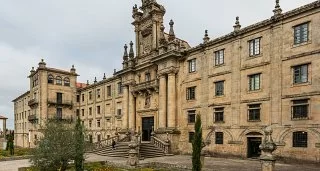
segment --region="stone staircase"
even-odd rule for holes
[[[98,155],[104,156],[115,157],[123,157],[128,158],[128,153],[130,149],[128,145],[129,145],[129,142],[118,142],[113,150],[111,146],[109,146],[92,151],[94,153]],[[149,142],[142,142],[140,146],[140,159],[152,158],[156,157],[160,157],[165,155],[163,151],[155,146]]]

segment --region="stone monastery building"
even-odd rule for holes
[[[258,23],[242,28],[238,16],[232,33],[210,40],[206,30],[202,43],[192,48],[188,43],[175,35],[173,21],[169,21],[169,33],[165,32],[165,24],[163,20],[166,9],[154,0],[142,0],[142,7],[133,6],[132,16],[136,40],[124,46],[123,67],[109,78],[104,77],[102,81],[95,80],[92,84],[78,83],[76,70],[73,66],[69,71],[51,68],[42,60],[37,68],[32,68],[29,76],[31,89],[14,100],[15,128],[15,144],[24,147],[35,147],[41,135],[41,129],[47,119],[54,118],[73,121],[78,115],[88,131],[87,141],[95,142],[110,138],[117,134],[123,137],[130,132],[141,132],[143,141],[149,141],[152,135],[164,141],[169,140],[171,153],[178,154],[192,153],[191,143],[194,133],[195,115],[200,114],[202,119],[203,137],[206,144],[205,148],[211,155],[226,156],[255,157],[260,155],[259,147],[264,133],[261,129],[271,125],[273,132],[273,139],[278,147],[274,153],[283,158],[291,158],[315,161],[320,161],[320,4],[319,0],[284,13],[281,9],[278,0],[273,11],[275,15]]]

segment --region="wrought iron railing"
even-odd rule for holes
[[[48,99],[48,104],[59,105],[72,106],[73,104],[72,100],[62,100],[52,99]]]
[[[32,99],[28,101],[28,106],[32,106],[33,105],[38,104],[38,100],[36,99]]]

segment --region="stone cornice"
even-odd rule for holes
[[[174,50],[170,50],[172,51],[169,51],[163,54],[161,54],[157,56],[152,58],[151,61],[152,62],[157,62],[165,59],[171,57],[181,57],[182,55],[180,51]]]
[[[188,53],[191,53],[207,47],[227,40],[232,39],[258,29],[278,23],[278,22],[295,16],[303,13],[320,7],[320,2],[319,0],[300,7],[282,14],[279,16],[273,16],[269,19],[264,20],[260,22],[250,25],[238,31],[235,31],[228,34],[212,40],[207,43],[204,44],[202,43],[188,50],[187,49]]]
[[[214,74],[208,75],[208,78],[214,77],[222,75],[224,75],[232,73],[231,71],[222,71],[224,72],[219,72]]]
[[[231,102],[226,102],[222,103],[213,103],[207,106],[210,107],[223,106],[231,105]]]
[[[31,92],[29,91],[28,91],[24,93],[13,100],[11,101],[13,102],[17,101],[19,99],[29,94]]]
[[[292,98],[296,98],[310,96],[320,95],[320,91],[316,91],[312,92],[298,94],[284,95],[283,94],[281,98],[283,99]]]
[[[270,97],[265,97],[267,98],[252,99],[241,100],[241,103],[252,103],[265,101],[269,101],[270,99]]]
[[[149,112],[153,112],[158,111],[158,108],[154,108],[152,109],[147,109],[137,110],[137,113],[142,113]]]
[[[270,62],[262,62],[257,64],[251,65],[245,65],[243,68],[242,66],[240,70],[245,70],[258,67],[265,66],[270,64]]]
[[[311,51],[298,54],[286,57],[283,59],[281,60],[284,61],[289,60],[302,57],[311,55],[318,54],[320,53],[320,50],[313,50],[315,51]]]

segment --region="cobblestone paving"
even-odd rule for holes
[[[205,158],[205,165],[204,170],[207,171],[260,171],[260,162],[257,160],[240,160],[234,159],[212,158]],[[151,163],[154,162],[165,165],[172,165],[191,168],[191,156],[176,155],[178,156],[171,156],[155,158],[143,160],[140,161],[141,164]],[[320,171],[320,165],[310,165],[312,164],[304,165],[286,164],[280,163],[276,163],[276,171]],[[19,167],[26,167],[30,165],[29,161],[27,159],[23,160],[6,161],[0,162],[0,171],[17,171]],[[114,163],[118,165],[126,165],[126,159],[122,158],[116,158],[100,156],[92,154],[88,154],[86,158],[86,162],[103,161],[108,161]]]

